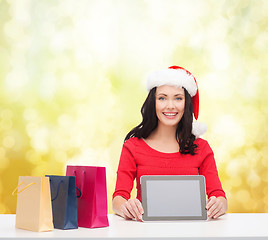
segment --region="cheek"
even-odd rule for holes
[[[179,102],[176,106],[176,107],[178,110],[178,111],[183,113],[184,111],[185,106],[185,102],[183,101],[184,102]]]
[[[181,108],[181,112],[185,113],[184,112],[184,104]]]
[[[163,117],[162,114],[164,108],[163,104],[159,103],[161,104],[156,104],[155,108],[156,112],[157,118],[160,119]]]
[[[164,102],[161,102],[157,101],[155,106],[156,112],[161,111],[163,111],[161,110],[165,107]]]

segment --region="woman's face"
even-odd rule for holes
[[[166,126],[177,126],[182,117],[184,113],[185,101],[185,96],[184,89],[179,87],[172,86],[166,85],[161,86],[157,87],[156,92],[156,114],[158,118],[158,124],[162,124]]]

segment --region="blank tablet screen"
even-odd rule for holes
[[[159,220],[202,219],[207,219],[207,214],[205,208],[206,201],[205,186],[205,182],[204,177],[199,175],[195,176],[183,176],[174,175],[170,176],[142,176],[141,180],[142,200],[144,211],[143,220]]]
[[[201,206],[200,191],[199,181],[195,180],[169,180],[161,181],[157,180],[153,181],[148,180],[147,183],[147,200],[148,216],[202,216]],[[170,199],[172,196],[172,200]],[[172,195],[169,194],[172,193]]]

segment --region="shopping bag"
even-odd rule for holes
[[[12,194],[14,195],[17,190],[17,197],[16,220],[16,228],[39,232],[46,231],[50,231],[54,229],[53,224],[52,210],[51,201],[50,186],[48,177],[40,177],[24,176],[20,176],[19,179],[18,185]]]
[[[106,175],[106,171],[105,167],[81,166],[67,166],[66,175],[71,176],[76,176],[76,185],[81,191],[81,197],[77,199],[78,213],[78,227],[94,228],[101,227],[105,227],[109,226],[108,218],[107,213],[107,198]]]
[[[77,213],[77,200],[75,180],[75,176],[64,176],[46,175],[46,177],[49,177],[51,194],[52,207],[53,217],[54,228],[61,229],[74,229],[78,228]]]

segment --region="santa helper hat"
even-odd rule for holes
[[[197,82],[194,76],[187,70],[181,67],[177,66],[172,66],[167,69],[159,70],[152,73],[148,76],[147,83],[147,89],[149,92],[152,88],[164,85],[169,85],[174,86],[181,87],[185,88],[192,98],[193,110],[194,117],[197,121],[199,114],[199,92]],[[198,138],[206,132],[207,128],[206,124],[195,121],[192,127],[192,134]]]

